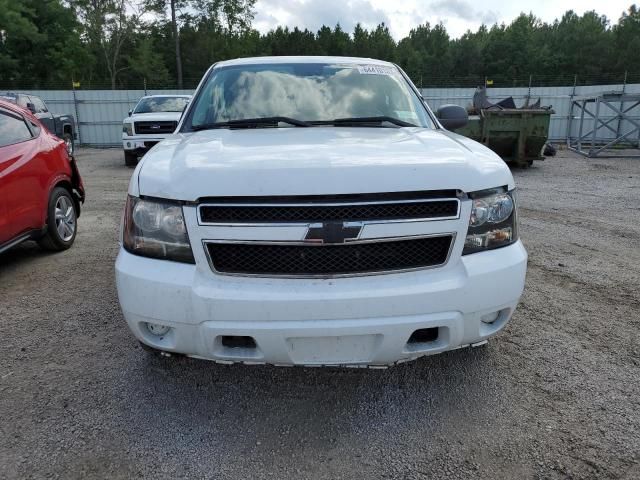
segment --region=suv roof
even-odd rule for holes
[[[186,98],[190,98],[193,96],[189,94],[159,94],[157,95],[146,95],[142,97],[141,98],[141,99],[146,98],[159,98],[168,97],[170,98],[175,97]]]
[[[266,56],[264,57],[256,57],[242,58],[218,62],[216,66],[246,65],[261,64],[301,63],[326,63],[349,64],[360,64],[394,66],[394,64],[390,62],[369,58],[351,57],[329,56]]]

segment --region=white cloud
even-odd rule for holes
[[[257,0],[255,26],[258,30],[265,32],[280,25],[284,26],[306,28],[316,32],[323,24],[334,27],[339,22],[344,30],[351,32],[358,21],[369,28],[383,22],[387,24],[396,40],[406,36],[411,29],[426,22],[433,24],[442,22],[453,37],[460,37],[467,29],[476,30],[481,24],[510,23],[520,12],[531,13],[548,22],[561,17],[564,12],[571,9],[581,14],[589,10],[595,10],[599,13],[605,15],[614,23],[634,0],[610,0],[606,2],[599,0],[540,0],[534,1],[512,0],[486,0],[482,2],[474,2],[470,0]]]
[[[498,20],[498,14],[489,10],[487,11],[477,10],[464,0],[438,0],[430,4],[430,11],[445,17],[451,17],[461,19],[472,23],[480,21],[481,23],[492,24]]]
[[[261,31],[265,31],[278,26],[298,27],[302,29],[307,28],[316,32],[323,24],[332,27],[339,23],[342,29],[348,32],[352,32],[355,25],[359,22],[368,28],[374,27],[380,23],[389,23],[390,19],[382,8],[373,7],[369,0],[260,0],[257,5],[257,14],[253,25]]]

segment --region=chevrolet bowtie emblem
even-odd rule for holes
[[[355,240],[357,240],[362,229],[362,224],[357,222],[328,221],[330,222],[316,223],[310,225],[305,238],[305,242],[328,244],[340,244]]]

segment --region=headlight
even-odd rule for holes
[[[517,229],[517,216],[514,190],[508,191],[504,189],[492,189],[469,194],[473,203],[468,230],[463,251],[463,255],[497,248],[509,245],[516,242],[518,238]]]
[[[124,122],[123,125],[123,133],[124,133],[128,136],[133,136],[133,124],[129,122]]]
[[[169,201],[149,200],[129,196],[125,209],[123,227],[123,246],[129,252],[138,255],[187,263],[195,263],[190,244],[181,206]]]

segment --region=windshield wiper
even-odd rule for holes
[[[345,126],[360,125],[358,126],[380,125],[383,123],[389,123],[403,127],[416,127],[415,124],[401,120],[397,118],[388,116],[373,116],[369,117],[340,118],[332,120],[312,122],[315,125],[324,125]]]
[[[263,126],[272,126],[276,127],[279,123],[286,123],[298,127],[307,127],[311,126],[308,122],[284,116],[275,116],[271,117],[266,117],[246,119],[239,119],[222,122],[208,123],[197,125],[192,125],[191,130],[196,131],[220,128],[257,128]]]

